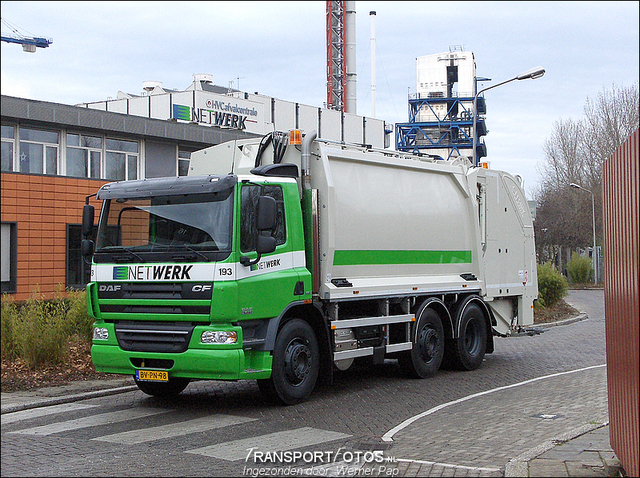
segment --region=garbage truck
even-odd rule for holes
[[[191,154],[189,175],[107,183],[95,194],[102,204],[94,236],[94,207],[87,202],[83,210],[83,253],[91,262],[91,280],[87,287],[88,311],[95,318],[91,356],[97,371],[132,375],[140,390],[152,396],[169,396],[181,393],[191,380],[256,380],[263,395],[285,405],[307,400],[318,383],[331,383],[335,374],[357,362],[396,360],[402,373],[419,379],[433,376],[441,366],[465,371],[477,369],[494,349],[494,337],[510,335],[533,323],[533,304],[538,295],[533,223],[520,178],[506,172],[473,166],[466,157],[446,160],[318,138],[316,132],[295,130],[223,143]]]

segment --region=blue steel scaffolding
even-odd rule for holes
[[[473,109],[474,97],[456,97],[452,91],[452,97],[445,97],[441,94],[435,93],[410,95],[408,100],[409,108],[409,123],[396,123],[396,150],[417,154],[433,154],[429,151],[448,149],[447,158],[437,155],[441,159],[448,159],[459,155],[472,157],[471,152],[473,148],[473,122],[474,118]],[[485,143],[479,139],[487,133],[485,119],[482,115],[486,114],[486,106],[484,97],[477,97],[476,134],[478,138],[476,148],[478,160],[487,155]],[[429,117],[434,119],[427,121],[418,121],[418,114],[425,111],[430,113]]]

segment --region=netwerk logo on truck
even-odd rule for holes
[[[133,282],[137,281],[141,282],[186,281],[198,281],[209,282],[214,280],[215,269],[221,266],[214,263],[182,264],[161,264],[110,265],[106,264],[95,264],[92,268],[92,280],[100,282],[123,281]]]
[[[143,281],[158,280],[191,280],[190,272],[194,265],[181,265],[175,264],[173,265],[156,265],[118,266],[113,266],[113,280],[139,280]]]

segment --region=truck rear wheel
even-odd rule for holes
[[[484,358],[486,349],[487,337],[487,329],[484,315],[480,307],[475,304],[467,304],[460,319],[460,331],[459,336],[455,339],[448,340],[445,352],[445,362],[449,368],[470,371],[479,368]]]
[[[445,343],[444,330],[440,317],[434,309],[423,305],[418,312],[417,317],[418,317],[412,339],[413,345],[412,350],[399,354],[399,363],[403,371],[409,375],[416,378],[427,378],[433,376],[440,367],[444,355]]]
[[[168,382],[155,382],[139,381],[134,378],[134,380],[139,389],[146,394],[149,395],[161,398],[166,398],[175,396],[181,393],[189,383],[191,379],[185,378],[170,378]]]
[[[258,381],[258,385],[262,393],[269,399],[274,399],[287,405],[295,404],[306,400],[313,392],[319,374],[320,360],[319,348],[314,331],[308,323],[299,319],[294,319],[287,322],[281,329],[276,338],[273,354],[272,371],[271,378]]]

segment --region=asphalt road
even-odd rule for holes
[[[267,405],[254,382],[192,382],[178,398],[170,401],[151,398],[139,391],[2,415],[2,476],[255,476],[262,469],[272,469],[277,458],[281,473],[284,467],[306,469],[313,464],[315,476],[339,476],[339,466],[352,464],[357,459],[377,465],[379,474],[392,476],[407,449],[402,440],[385,441],[381,438],[405,421],[436,407],[458,400],[465,404],[456,412],[434,415],[429,422],[415,422],[412,451],[421,451],[421,437],[435,436],[444,443],[438,451],[438,462],[460,464],[459,472],[467,476],[501,476],[505,461],[537,445],[542,438],[550,438],[563,421],[553,421],[553,425],[525,425],[544,428],[513,430],[518,440],[506,437],[503,444],[490,447],[481,460],[460,453],[460,433],[475,433],[459,419],[465,416],[490,418],[482,432],[493,441],[491,421],[512,414],[523,402],[538,404],[544,413],[546,401],[560,399],[568,403],[584,392],[595,414],[582,419],[593,420],[606,404],[606,387],[602,397],[602,381],[605,359],[604,292],[596,291],[571,291],[567,301],[590,318],[568,325],[547,328],[538,334],[496,339],[496,349],[478,370],[471,372],[440,371],[435,377],[423,381],[403,377],[394,360],[377,367],[355,367],[336,374],[334,385],[319,388],[307,403],[286,407]],[[555,378],[493,394],[492,390],[555,374]],[[483,413],[473,409],[481,403],[467,397],[487,391],[482,400]],[[595,384],[593,394],[580,380]],[[423,460],[431,459],[425,444]],[[583,373],[561,374],[594,367]],[[572,404],[579,416],[581,404]]]

